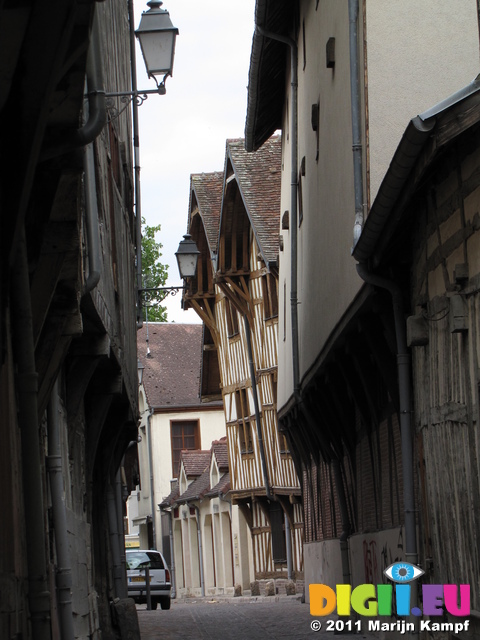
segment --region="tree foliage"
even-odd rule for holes
[[[152,226],[148,226],[144,218],[142,218],[142,277],[144,289],[163,287],[168,277],[168,265],[165,265],[160,262],[162,245],[156,238],[161,229],[161,225]],[[144,320],[167,322],[167,308],[161,305],[164,296],[160,291],[158,294],[152,293],[146,293],[143,300],[142,316]]]

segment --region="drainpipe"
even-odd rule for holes
[[[364,222],[363,205],[363,178],[362,155],[360,103],[359,68],[358,33],[359,0],[349,0],[349,31],[350,53],[350,73],[351,97],[352,141],[354,176],[355,215],[353,248],[355,247],[361,234]]]
[[[44,150],[41,156],[41,161],[51,159],[85,146],[93,141],[101,132],[106,122],[105,92],[103,78],[99,31],[96,17],[94,17],[91,39],[87,56],[86,72],[88,88],[88,98],[89,116],[87,121],[82,127],[66,137],[65,141],[61,144]]]
[[[201,596],[204,597],[205,595],[204,571],[203,562],[203,550],[202,541],[201,526],[200,511],[198,506],[194,505],[196,513],[197,527],[198,540],[199,556],[200,580],[201,584]]]
[[[172,508],[170,511],[169,526],[170,551],[171,563],[170,569],[171,577],[171,597],[176,599],[176,576],[175,571],[174,548],[173,525],[173,520],[174,516]]]
[[[121,559],[118,535],[118,525],[116,503],[114,489],[109,485],[107,492],[107,510],[109,526],[110,543],[113,563],[113,573],[115,593],[116,597],[122,597],[125,579],[126,578],[122,574],[123,569]]]
[[[332,459],[332,468],[334,476],[337,493],[342,525],[342,531],[340,537],[340,547],[342,564],[343,582],[345,584],[351,584],[350,573],[350,567],[348,547],[348,538],[351,532],[351,527],[343,479],[339,459]]]
[[[287,574],[288,580],[293,580],[293,570],[292,551],[292,547],[291,532],[289,520],[286,513],[284,513],[285,531],[286,544],[287,566]]]
[[[139,121],[138,112],[138,104],[136,98],[136,93],[138,89],[136,69],[136,58],[134,22],[134,9],[132,0],[128,0],[128,6],[130,45],[131,73],[131,79],[132,91],[134,95],[132,102],[132,116],[133,138],[134,160],[134,186],[135,208],[136,262],[137,296],[137,330],[143,326],[142,311],[142,301],[140,291],[142,288],[142,225],[141,202],[140,173]]]
[[[72,571],[69,550],[66,511],[64,493],[63,470],[60,440],[60,411],[58,387],[58,378],[54,384],[48,406],[47,420],[48,432],[48,467],[52,505],[53,524],[55,535],[55,542],[57,561],[56,576],[57,599],[59,607],[59,622],[62,640],[75,640],[73,620],[72,597]]]
[[[121,567],[121,575],[122,581],[121,592],[118,593],[119,597],[127,598],[126,571],[126,565],[125,542],[124,533],[123,510],[122,485],[121,470],[118,468],[115,479],[115,500],[117,524],[117,533],[119,553],[119,559]]]
[[[263,36],[286,44],[290,47],[291,57],[290,69],[291,73],[291,125],[290,129],[291,149],[291,221],[290,225],[291,253],[291,278],[290,289],[292,336],[292,356],[294,395],[296,401],[300,402],[299,348],[298,309],[298,213],[297,209],[298,175],[298,67],[298,51],[296,42],[291,38],[269,32],[256,25],[256,31]]]
[[[45,529],[45,509],[43,491],[43,479],[40,446],[40,432],[38,416],[38,376],[36,371],[31,300],[25,228],[23,227],[20,234],[16,263],[12,273],[12,310],[14,341],[14,352],[17,369],[16,385],[18,416],[21,438],[22,468],[24,507],[29,522],[25,528],[28,577],[28,596],[33,640],[51,640],[50,599],[46,554],[47,544]]]
[[[86,230],[87,238],[89,274],[83,290],[82,295],[86,294],[93,290],[97,285],[101,276],[100,242],[99,235],[99,222],[94,159],[94,153],[93,144],[91,143],[84,147],[83,156],[85,183],[86,211]]]
[[[155,510],[154,489],[153,455],[152,449],[151,436],[151,420],[153,413],[153,409],[150,409],[149,413],[147,417],[147,431],[148,453],[149,464],[150,474],[150,496],[152,516],[152,524],[153,546],[154,549],[157,549],[156,536]]]
[[[261,420],[258,397],[255,370],[253,359],[253,355],[249,322],[246,313],[244,316],[244,321],[247,344],[247,348],[250,374],[254,404],[257,432],[262,468],[267,500],[275,500],[271,492],[268,474],[268,469],[266,461],[265,451],[262,433]]]
[[[400,422],[404,496],[404,504],[406,560],[413,564],[418,564],[415,506],[413,450],[412,444],[410,354],[407,347],[405,319],[404,315],[402,294],[400,288],[392,281],[369,272],[366,264],[360,263],[357,267],[357,272],[364,281],[370,284],[387,290],[391,294],[394,316],[397,353],[397,365],[400,407]],[[416,581],[412,581],[412,602],[417,603]]]

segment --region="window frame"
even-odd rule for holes
[[[180,469],[180,454],[182,450],[201,450],[200,423],[200,419],[192,419],[186,420],[176,419],[174,420],[170,420],[170,442],[172,466],[172,478],[178,478]],[[174,434],[174,428],[180,425],[186,425],[193,426],[194,433],[185,435],[182,430],[182,446],[179,450],[176,446],[174,449],[174,438],[178,438],[178,435]],[[185,441],[185,437],[194,437],[194,447],[184,446]],[[175,452],[178,451],[177,470],[175,467]]]

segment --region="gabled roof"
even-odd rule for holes
[[[209,466],[211,454],[211,451],[199,450],[183,450],[181,453],[181,464],[183,464],[187,478],[197,477],[201,475]]]
[[[233,139],[227,140],[226,149],[226,165],[230,160],[244,205],[263,257],[266,263],[275,262],[278,254],[280,209],[281,177],[281,160],[282,148],[281,135],[271,137],[256,153],[246,153],[244,139]],[[222,234],[222,219],[219,226]],[[222,206],[222,218],[225,213]]]
[[[202,220],[211,256],[217,253],[218,233],[223,190],[223,181],[224,177],[223,172],[214,172],[212,173],[191,174],[190,179],[190,202],[189,215],[191,216],[193,205],[193,200],[195,197],[198,207],[200,216]],[[188,220],[190,225],[191,219]]]
[[[226,436],[218,440],[212,442],[212,456],[214,455],[216,459],[219,470],[225,470],[229,468],[228,449],[227,441]]]
[[[178,408],[201,405],[200,386],[201,364],[203,341],[203,326],[199,324],[153,323],[147,323],[137,332],[138,357],[144,368],[143,381],[149,406],[155,409],[169,407]],[[147,357],[147,347],[151,352]]]
[[[290,48],[287,44],[263,35],[257,28],[253,38],[250,62],[245,133],[245,145],[248,152],[255,151],[260,148],[276,130],[281,128],[283,108],[285,97],[285,83],[287,62],[290,58]],[[255,24],[267,32],[287,36],[294,23],[294,3],[288,0],[257,0],[255,8]]]
[[[205,497],[215,497],[219,495],[224,495],[229,492],[231,488],[230,481],[230,475],[228,471],[220,480],[215,486],[205,493]]]
[[[177,504],[185,503],[189,501],[196,500],[200,499],[206,494],[210,487],[210,477],[209,468],[207,468],[195,481],[191,483],[187,489],[176,501]]]
[[[174,503],[179,496],[179,486],[178,479],[175,479],[174,483],[173,481],[172,489],[169,495],[163,499],[161,503],[160,502],[160,507],[167,507]]]

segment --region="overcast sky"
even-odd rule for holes
[[[167,93],[163,96],[151,95],[139,109],[139,124],[142,213],[150,227],[161,223],[162,262],[169,265],[168,286],[181,285],[174,254],[186,230],[189,198],[189,182],[191,173],[223,171],[226,138],[244,137],[249,62],[254,26],[254,0],[235,2],[228,0],[165,0],[162,8],[168,10],[173,24],[178,28],[173,75],[166,82]],[[180,308],[180,295],[166,299],[169,322],[201,322],[192,310],[185,312]],[[138,89],[154,88],[154,81],[147,78],[141,53],[137,45]],[[141,13],[149,7],[136,0],[135,5],[135,25],[137,29]]]

